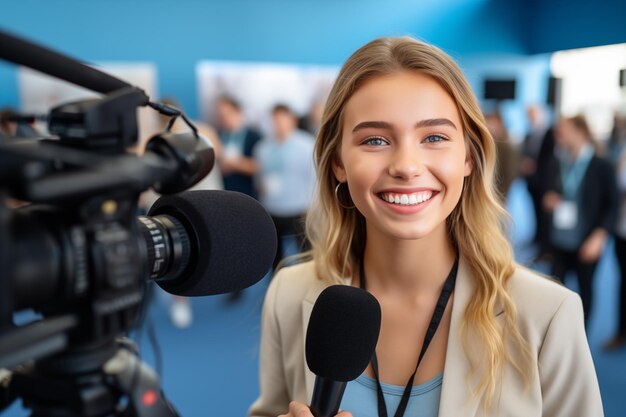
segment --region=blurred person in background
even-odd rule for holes
[[[284,239],[289,236],[296,236],[300,250],[307,250],[308,246],[304,231],[304,218],[309,207],[315,186],[315,176],[313,160],[314,139],[312,135],[297,128],[298,120],[289,107],[283,104],[277,104],[272,111],[272,119],[274,134],[263,139],[257,146],[254,151],[255,158],[258,162],[259,168],[257,180],[260,192],[260,201],[270,213],[276,226],[278,238],[277,253],[273,264],[274,270],[284,255]]]
[[[619,111],[615,111],[613,118],[613,125],[607,143],[607,153],[611,161],[613,161],[617,164],[622,157],[624,146],[626,143],[626,116]]]
[[[550,183],[548,177],[554,170],[555,159],[554,154],[554,129],[548,126],[545,111],[542,107],[535,105],[528,107],[527,114],[529,125],[529,129],[522,144],[520,170],[521,175],[525,178],[530,196],[533,204],[536,227],[534,241],[538,251],[537,259],[545,258],[550,253],[549,244],[550,216],[543,207],[543,197]]]
[[[261,135],[256,131],[246,126],[244,116],[239,102],[230,96],[221,96],[218,101],[216,110],[219,128],[219,137],[223,150],[218,161],[223,177],[225,190],[241,192],[255,198],[259,198],[253,180],[258,168],[253,156],[253,149],[261,139]]]
[[[619,192],[619,211],[615,235],[615,252],[619,266],[620,278],[620,289],[618,305],[618,328],[614,337],[605,343],[604,348],[607,352],[613,350],[626,346],[626,148],[623,148],[619,159],[617,163],[616,174],[617,185]]]
[[[584,312],[585,322],[588,323],[592,307],[593,276],[608,239],[613,230],[616,218],[618,197],[614,173],[610,163],[598,155],[596,146],[584,116],[580,115],[560,120],[555,133],[557,162],[556,167],[557,171],[550,177],[554,179],[543,199],[544,208],[553,215],[550,230],[550,241],[554,254],[552,274],[563,282],[567,272],[574,270],[577,276]]]
[[[43,138],[43,135],[35,128],[35,117],[31,115],[21,115],[12,108],[8,107],[0,110],[0,138],[3,137],[32,138],[37,139]]]
[[[503,204],[505,205],[510,187],[513,181],[517,178],[519,171],[519,155],[515,146],[511,141],[502,116],[499,112],[485,114],[485,119],[489,130],[495,141],[497,151],[496,168],[495,172],[496,176],[496,184],[497,190]]]
[[[324,106],[323,102],[318,101],[314,102],[309,111],[306,115],[300,118],[298,122],[298,126],[301,130],[305,130],[315,136],[319,130],[321,123],[323,114]]]
[[[10,108],[4,108],[0,110],[0,138],[15,137],[17,129],[17,124],[11,120],[17,114],[14,110]]]
[[[179,328],[187,328],[192,325],[193,319],[193,314],[191,302],[189,298],[173,295],[172,294],[169,308],[170,316],[173,325]],[[214,166],[210,173],[194,186],[189,190],[207,190],[224,189],[219,167]],[[210,126],[201,122],[193,121],[200,135],[212,145],[215,151],[216,159],[218,158],[221,152],[221,148],[216,131]],[[140,208],[145,214],[149,210],[153,203],[161,196],[151,189],[141,194],[139,202]],[[170,130],[175,133],[181,133],[191,130],[179,116]],[[159,119],[160,131],[164,131],[171,119],[171,117],[159,114]],[[177,101],[171,98],[165,98],[160,101],[163,104],[180,109]]]
[[[244,115],[240,103],[232,97],[226,95],[219,98],[216,108],[219,132],[219,137],[223,151],[217,160],[223,176],[225,190],[244,193],[258,200],[258,192],[254,183],[254,176],[258,170],[258,166],[253,156],[253,150],[261,139],[260,133],[246,125]],[[234,302],[240,299],[243,293],[242,291],[235,291],[228,294],[228,302]]]

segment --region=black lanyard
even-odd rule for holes
[[[444,313],[455,284],[458,266],[458,258],[454,264],[445,282],[426,333],[420,354],[414,371],[407,383],[397,410],[394,417],[402,417],[407,407],[415,376],[419,366],[426,352],[428,347],[436,332]],[[374,352],[371,363],[377,383],[378,405],[378,411],[379,417],[387,417],[387,410],[381,384],[380,382],[376,352]],[[360,262],[360,287],[366,291],[366,279],[365,275],[363,257]]]

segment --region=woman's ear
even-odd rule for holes
[[[473,167],[473,162],[471,157],[468,152],[468,155],[466,156],[464,170],[464,176],[467,177],[472,173]]]
[[[333,172],[338,182],[342,183],[347,181],[347,178],[345,170],[338,156],[334,156],[332,163],[332,166]]]
[[[466,149],[466,153],[464,169],[464,176],[467,177],[472,173],[474,164],[473,159],[471,153],[471,146],[469,143],[469,139],[465,139]]]

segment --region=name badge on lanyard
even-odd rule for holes
[[[281,195],[284,187],[283,182],[281,175],[277,174],[267,174],[264,178],[263,183],[264,187],[264,191],[268,197],[276,197]]]
[[[557,206],[554,212],[553,221],[554,226],[556,229],[567,230],[575,228],[577,224],[578,220],[578,209],[577,205],[574,201],[562,200]]]
[[[583,148],[579,157],[571,168],[567,172],[561,165],[561,176],[563,187],[563,192],[564,200],[559,203],[555,209],[553,216],[553,225],[556,229],[563,230],[570,230],[575,228],[578,223],[578,205],[576,199],[579,189],[584,177],[589,164],[594,154],[591,148]]]
[[[238,132],[234,133],[231,133],[228,138],[224,147],[224,157],[227,159],[235,160],[243,157],[243,149],[245,137],[244,138],[245,132]]]
[[[224,148],[224,156],[228,159],[238,159],[242,157],[242,153],[240,148],[237,143],[233,143],[232,142],[227,144]]]

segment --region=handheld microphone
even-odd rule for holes
[[[316,377],[310,408],[315,417],[331,417],[337,414],[347,382],[356,379],[367,368],[375,349],[380,331],[381,317],[380,305],[374,296],[362,289],[343,285],[335,285],[327,288],[320,294],[313,308],[308,325],[305,346],[307,364]]]
[[[277,237],[274,224],[269,214],[258,201],[242,193],[217,190],[194,190],[159,198],[150,209],[148,217],[139,217],[138,222],[144,237],[151,276],[161,288],[170,293],[183,296],[201,296],[228,293],[246,288],[258,282],[269,271],[275,256],[277,245]]]

